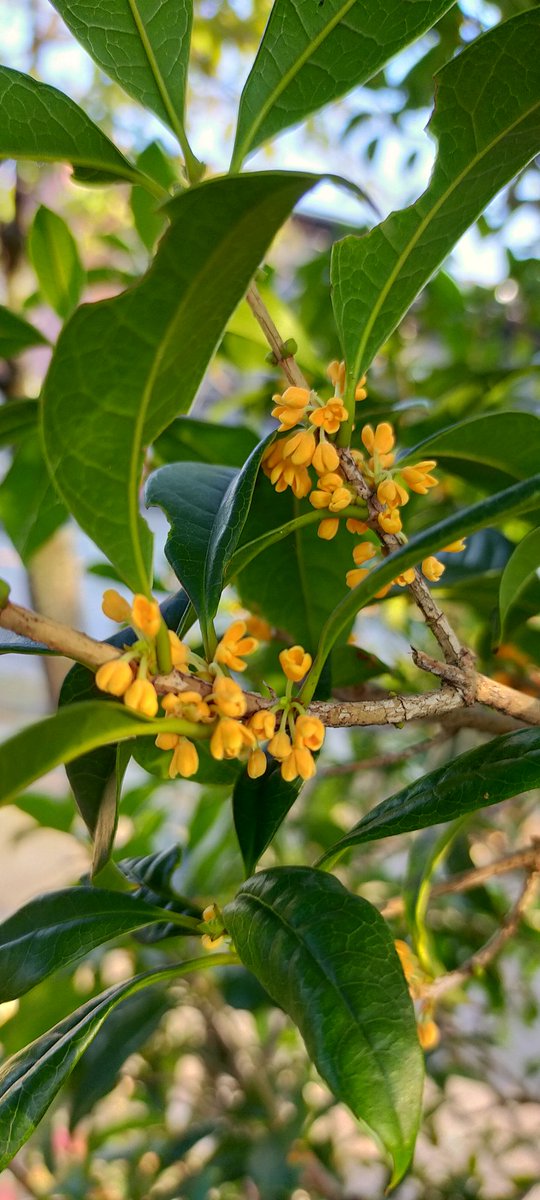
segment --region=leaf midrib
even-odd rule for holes
[[[453,181],[423,219],[415,233],[402,252],[375,302],[364,330],[354,362],[354,380],[358,378],[361,363],[366,346],[382,307],[397,277],[424,232],[429,226],[441,208],[466,178],[493,149],[521,124],[526,121],[540,106],[540,102],[536,102],[509,125],[487,145],[481,153],[477,154],[474,158]]]
[[[181,114],[177,113],[172,101],[170,94],[158,65],[145,25],[136,0],[128,0],[128,4],[151,71],[156,83],[160,97],[163,103],[171,124],[181,143],[184,132]]]

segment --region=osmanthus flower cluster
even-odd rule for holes
[[[255,780],[266,772],[269,754],[280,763],[281,774],[285,780],[309,779],[316,773],[313,752],[321,749],[326,730],[319,719],[308,714],[293,696],[293,684],[301,682],[312,664],[311,656],[299,645],[286,649],[278,655],[286,681],[285,694],[271,706],[249,713],[246,694],[228,671],[243,672],[247,667],[246,658],[258,648],[259,640],[249,633],[248,623],[267,637],[270,632],[268,625],[258,618],[234,621],[218,643],[212,661],[207,663],[169,630],[168,635],[173,666],[183,673],[187,686],[181,691],[170,691],[159,697],[151,678],[158,673],[155,641],[161,622],[161,615],[156,601],[136,595],[131,606],[115,590],[107,590],[103,599],[103,612],[115,621],[133,625],[139,637],[119,658],[100,667],[96,674],[96,683],[101,690],[119,698],[131,709],[153,718],[161,708],[164,715],[201,726],[201,736],[209,741],[210,754],[218,761],[237,759],[246,762],[248,774]],[[156,747],[172,753],[168,773],[171,778],[195,776],[199,766],[199,755],[193,741],[179,733],[166,731],[156,737]],[[195,685],[191,690],[186,678],[191,675]]]
[[[355,587],[368,575],[370,567],[381,548],[380,538],[362,517],[367,514],[355,508],[359,503],[341,469],[339,454],[333,439],[348,416],[342,397],[345,389],[345,364],[333,361],[326,371],[335,389],[334,398],[323,402],[315,392],[301,387],[288,387],[282,395],[275,395],[272,415],[280,421],[278,432],[288,432],[288,436],[275,441],[265,453],[261,467],[278,493],[290,486],[297,499],[308,497],[311,506],[325,514],[318,525],[318,536],[325,540],[332,540],[338,532],[340,521],[345,519],[347,531],[356,535],[372,534],[372,538],[359,542],[352,551],[355,568],[346,573],[348,587]],[[432,472],[436,465],[435,460],[424,460],[413,466],[395,466],[395,432],[390,422],[380,422],[375,429],[367,423],[361,430],[361,439],[365,452],[355,449],[349,451],[378,505],[377,526],[381,534],[393,534],[402,542],[406,542],[400,511],[409,501],[409,492],[425,495],[439,483]],[[428,581],[437,581],[442,575],[446,567],[432,554],[422,561],[422,572]],[[412,583],[415,577],[415,568],[409,568],[376,595],[383,597],[394,584],[402,586]],[[356,387],[355,402],[363,400],[367,395],[364,376]],[[460,552],[466,544],[461,540],[443,548],[447,552]],[[317,476],[315,485],[310,468]]]

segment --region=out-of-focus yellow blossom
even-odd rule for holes
[[[305,675],[312,665],[312,657],[300,645],[296,645],[280,652],[279,659],[283,672],[287,679],[298,683]]]
[[[114,589],[106,589],[102,598],[102,611],[108,618],[118,623],[129,623],[131,620],[131,607],[128,602]]]
[[[141,594],[134,595],[131,611],[132,620],[135,627],[146,637],[152,639],[156,637],[161,623],[161,617],[159,606],[155,600],[148,598]]]
[[[245,670],[247,665],[242,657],[251,654],[258,648],[258,640],[250,636],[246,637],[247,627],[245,621],[235,621],[228,629],[218,644],[214,657],[216,662],[225,665],[234,671],[241,672]]]
[[[219,714],[223,716],[238,718],[244,715],[246,711],[246,702],[244,694],[240,686],[233,680],[224,676],[218,676],[214,681],[212,693],[212,699]]]
[[[445,566],[434,556],[430,556],[422,561],[422,571],[425,577],[430,581],[435,582],[442,576],[445,570]]]

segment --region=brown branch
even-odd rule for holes
[[[434,884],[430,893],[432,899],[447,895],[460,894],[484,885],[491,879],[518,870],[535,871],[540,861],[540,845],[536,843],[531,846],[524,848],[484,866],[471,869],[460,873],[447,880]],[[399,895],[389,900],[381,910],[381,915],[386,919],[394,918],[403,914],[405,910],[404,898]]]
[[[447,741],[452,735],[451,731],[447,731],[443,729],[436,735],[413,745],[407,746],[398,751],[381,754],[360,760],[342,764],[335,764],[318,771],[317,775],[319,779],[324,778],[349,775],[360,771],[372,769],[381,769],[400,764],[420,755],[427,753],[430,749]]]
[[[309,389],[309,385],[292,354],[288,353],[281,337],[255,284],[252,284],[246,296],[247,302],[269,345],[276,361],[276,365],[279,365],[291,385]]]
[[[521,892],[502,925],[483,947],[476,952],[459,968],[435,980],[422,995],[436,1002],[442,995],[469,980],[473,975],[487,967],[500,952],[508,941],[515,935],[524,913],[534,899],[540,876],[538,850],[536,856],[536,865],[528,874]]]
[[[96,640],[68,626],[8,601],[4,608],[0,611],[0,626],[38,643],[43,643],[50,649],[60,653],[95,670],[104,663],[120,656],[120,650],[108,644]]]
[[[529,695],[495,681],[481,674],[475,674],[471,677],[470,671],[434,659],[420,651],[413,649],[413,659],[417,667],[439,677],[446,683],[460,690],[466,701],[474,699],[531,725],[540,725],[540,701]]]

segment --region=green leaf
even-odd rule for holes
[[[0,65],[0,110],[3,114],[0,132],[0,156],[22,160],[35,160],[39,162],[67,162],[73,165],[75,179],[80,182],[101,183],[125,181],[143,183],[143,178],[106,136],[71,99],[58,90],[16,70]]]
[[[152,252],[156,242],[166,228],[166,218],[154,196],[150,195],[147,190],[136,185],[132,190],[130,200],[135,226],[141,240],[148,251]],[[158,142],[153,141],[136,158],[137,167],[156,181],[167,193],[178,180],[170,160]]]
[[[324,862],[352,846],[457,819],[465,814],[501,801],[540,786],[540,730],[531,728],[503,735],[454,759],[444,766],[428,774],[376,806],[344,837],[334,844],[319,861]]]
[[[30,229],[28,242],[30,258],[38,279],[40,290],[43,298],[61,318],[66,319],[78,304],[85,284],[85,272],[80,260],[75,240],[63,218],[45,206],[40,204],[36,212]]]
[[[138,489],[144,450],[178,414],[188,410],[229,317],[242,296],[270,241],[298,199],[315,183],[315,176],[270,173],[216,179],[183,193],[167,206],[174,225],[162,240],[152,266],[139,284],[117,297],[78,310],[62,332],[46,379],[44,399],[44,433],[46,450],[54,480],[78,522],[95,541],[134,592],[150,589],[151,536],[138,511]],[[75,410],[72,402],[75,379],[79,401]]]
[[[394,213],[364,237],[349,236],[335,245],[332,260],[333,304],[347,364],[349,390],[400,321],[422,288],[462,235],[502,187],[540,150],[540,57],[537,52],[540,9],[531,9],[488,31],[443,68],[436,77],[437,99],[429,130],[438,138],[438,155],[430,184],[418,201],[405,210]]]
[[[192,0],[160,0],[159,4],[149,4],[144,0],[111,0],[105,5],[89,5],[83,0],[51,0],[71,31],[102,70],[131,96],[152,111],[178,135],[182,128],[186,79],[189,56],[192,16]]]
[[[505,486],[512,479],[525,479],[535,474],[540,458],[540,419],[531,413],[521,412],[487,414],[457,423],[418,444],[399,459],[399,467],[424,459],[436,458],[439,466],[449,472],[479,485],[478,465],[491,467],[502,476],[501,485]]]
[[[283,629],[313,654],[317,648],[321,631],[329,615],[346,592],[345,575],[351,564],[353,538],[342,526],[332,542],[330,553],[328,543],[317,536],[317,515],[305,511],[305,504],[295,499],[290,489],[280,494],[275,493],[267,479],[260,477],[255,488],[252,505],[243,535],[243,544],[239,547],[231,564],[231,576],[235,575],[242,602],[249,608],[261,613],[272,624]],[[257,556],[245,562],[251,543],[260,538],[261,542]],[[298,526],[282,540],[281,532],[288,523],[299,519]],[[267,536],[271,544],[261,540]]]
[[[17,314],[0,304],[0,358],[8,359],[16,356],[28,348],[37,345],[48,345],[48,340],[40,331]]]
[[[30,431],[36,428],[39,415],[39,404],[37,400],[29,399],[19,399],[17,400],[9,400],[0,406],[0,446],[11,445],[16,443],[20,440]]]
[[[406,923],[410,931],[415,952],[424,971],[434,976],[444,973],[444,966],[437,957],[433,937],[426,923],[426,916],[430,897],[433,876],[450,851],[453,842],[468,817],[463,817],[440,830],[436,827],[427,828],[414,839],[409,855],[403,890]]]
[[[297,1023],[313,1062],[337,1099],[345,1102],[378,1136],[394,1161],[392,1184],[398,1183],[410,1163],[419,1122],[422,1092],[423,1068],[412,1005],[390,932],[379,913],[366,901],[349,893],[335,877],[302,867],[265,870],[249,879],[223,913],[240,957],[271,996]]]
[[[302,784],[300,780],[290,783],[282,779],[279,763],[269,757],[267,769],[264,775],[256,779],[251,779],[245,769],[236,782],[232,798],[234,823],[247,877],[255,870],[258,860],[272,841],[274,836],[299,794]]]
[[[539,578],[540,558],[540,528],[531,531],[516,548],[505,566],[500,582],[499,605],[501,631],[500,636],[502,641],[507,635],[513,609],[518,607],[523,597],[523,593],[532,580]]]
[[[208,616],[212,619],[217,611],[226,576],[249,513],[262,457],[266,449],[274,439],[276,433],[272,433],[260,442],[251,454],[241,470],[231,481],[216,515],[209,542],[205,564],[204,588],[205,594],[205,606]]]
[[[54,767],[69,762],[99,747],[135,737],[152,736],[169,731],[196,737],[201,735],[201,727],[169,718],[147,719],[119,704],[105,701],[89,701],[64,707],[57,714],[27,727],[0,746],[0,803],[8,803],[21,791]]]
[[[4,1063],[0,1071],[0,1125],[4,1134],[0,1151],[0,1171],[6,1167],[34,1130],[79,1059],[98,1032],[107,1016],[124,999],[155,983],[164,982],[205,967],[229,961],[229,956],[216,954],[204,959],[189,960],[169,967],[147,972],[111,988],[94,998]]]
[[[51,481],[44,459],[40,439],[37,433],[32,433],[18,446],[9,469],[0,486],[0,520],[24,563],[28,563],[32,557],[67,519],[68,514]]]
[[[386,558],[381,564],[370,571],[369,576],[346,596],[330,615],[320,636],[317,656],[302,692],[302,702],[306,705],[313,696],[320,673],[327,657],[336,641],[348,627],[354,615],[372,599],[380,589],[409,567],[417,565],[426,557],[454,541],[470,534],[476,530],[512,516],[537,503],[540,496],[540,475],[535,475],[531,479],[515,485],[460,511],[411,538],[406,545]]]
[[[248,427],[240,425],[222,425],[187,417],[179,417],[156,440],[153,447],[153,456],[159,465],[183,462],[198,462],[240,468],[257,445],[257,437]]]
[[[58,652],[52,650],[43,644],[35,642],[30,639],[14,633],[12,631],[1,628],[0,631],[0,654],[11,653],[45,655],[54,655]]]
[[[426,31],[451,7],[452,0],[372,0],[323,0],[322,4],[308,0],[276,0],[271,13],[256,59],[242,94],[231,170],[238,170],[247,154],[263,142],[372,77],[391,57]]]
[[[163,920],[163,911],[128,894],[91,887],[79,887],[50,893],[34,899],[0,924],[0,1003],[20,997],[59,968],[76,961],[105,942],[146,925]]]

